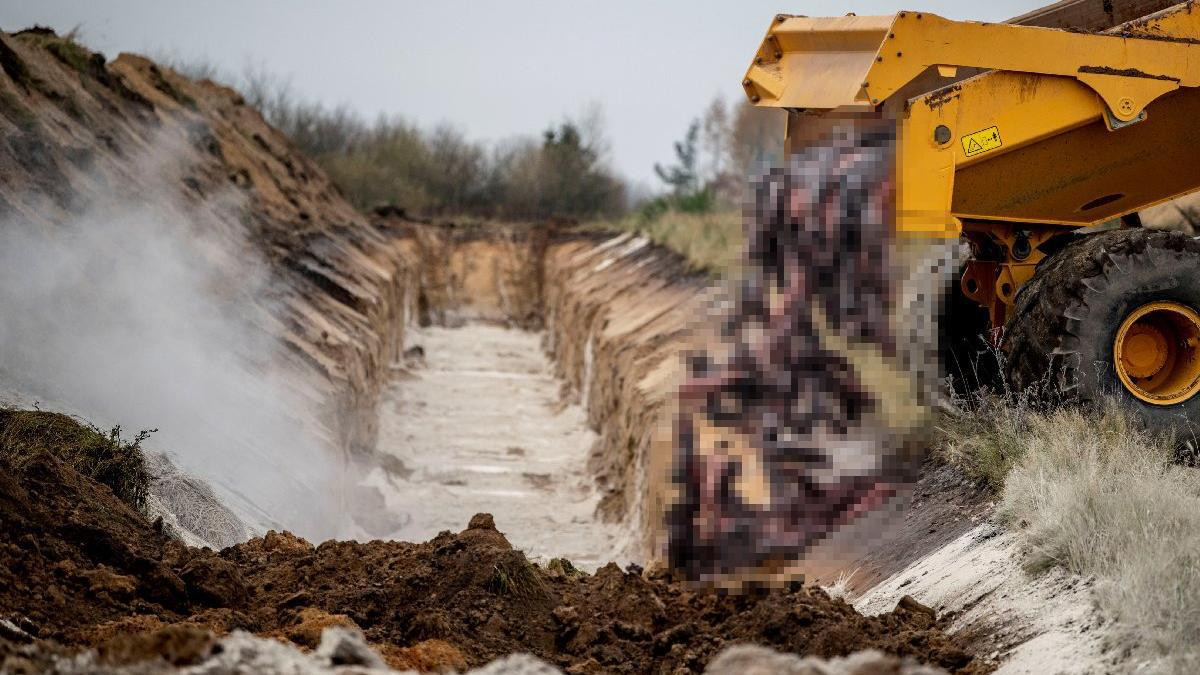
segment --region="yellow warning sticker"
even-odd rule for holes
[[[961,141],[966,157],[970,157],[996,149],[1002,146],[1002,142],[997,125],[992,127],[963,136]]]

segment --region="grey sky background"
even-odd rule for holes
[[[40,23],[64,32],[78,26],[85,44],[112,57],[123,51],[210,61],[226,72],[241,73],[249,63],[288,80],[298,96],[332,105],[345,104],[369,118],[394,113],[428,127],[447,121],[477,139],[495,141],[519,134],[536,133],[567,115],[578,114],[594,101],[602,106],[612,164],[629,178],[657,189],[652,164],[672,159],[672,144],[715,95],[732,102],[741,97],[740,79],[772,17],[779,12],[813,15],[890,14],[901,9],[928,11],[951,18],[999,21],[1045,4],[1050,0],[921,0],[794,1],[780,0],[692,0],[687,2],[526,0],[482,1],[365,0],[334,2],[307,0],[210,0],[203,2],[172,0],[0,0],[0,28],[11,31]]]

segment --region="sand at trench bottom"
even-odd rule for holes
[[[391,538],[422,542],[443,530],[460,531],[475,513],[488,512],[515,547],[544,562],[552,557],[564,557],[588,571],[611,560],[626,562],[618,554],[628,544],[629,534],[619,525],[601,523],[594,515],[599,496],[587,471],[587,454],[597,435],[587,428],[585,412],[577,405],[560,403],[560,381],[553,376],[552,366],[541,346],[541,334],[471,322],[462,327],[414,329],[405,342],[424,348],[424,363],[398,378],[382,400],[379,449],[398,458],[411,473],[405,479],[378,471],[367,482],[383,489],[388,508],[406,522]]]

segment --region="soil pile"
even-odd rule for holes
[[[879,617],[862,617],[843,601],[832,599],[818,588],[800,586],[754,595],[731,595],[690,588],[633,567],[623,571],[611,563],[591,576],[576,572],[568,561],[555,558],[545,568],[532,564],[497,531],[490,516],[480,514],[459,534],[444,532],[427,543],[381,542],[328,542],[316,548],[285,534],[274,534],[222,552],[221,558],[236,564],[255,599],[249,615],[260,626],[292,627],[307,607],[323,616],[343,615],[358,625],[372,642],[404,646],[437,639],[457,646],[472,666],[512,652],[527,651],[574,672],[671,672],[679,667],[698,671],[726,645],[753,641],[804,655],[837,656],[868,648],[906,655],[953,670],[970,668],[971,658],[938,630],[932,613],[912,603]]]
[[[0,455],[0,616],[21,632],[67,644],[95,644],[118,622],[134,615],[149,615],[179,622],[201,607],[236,600],[227,594],[219,598],[218,586],[227,590],[236,587],[236,571],[205,549],[189,549],[167,536],[160,524],[149,523],[132,505],[120,499],[111,487],[81,473],[72,460],[80,447],[94,441],[97,434],[67,417],[48,413],[5,411],[0,416],[0,436],[4,437],[7,451]],[[39,445],[28,444],[12,447],[21,430],[35,426],[46,432]]]
[[[634,672],[699,670],[725,646],[742,642],[761,643],[801,655],[840,656],[870,647],[965,673],[974,670],[972,658],[941,632],[931,611],[912,603],[877,617],[864,617],[814,586],[746,595],[728,595],[692,589],[652,573],[610,565],[586,576],[562,558],[538,567],[510,545],[487,514],[477,515],[463,533],[444,532],[426,543],[329,541],[316,547],[288,533],[272,533],[216,553],[179,544],[109,488],[70,465],[74,436],[64,433],[62,445],[46,444],[29,452],[0,455],[0,637],[9,653],[17,642],[46,639],[69,647],[94,647],[111,663],[155,658],[179,666],[206,656],[215,636],[241,630],[316,648],[326,626],[357,626],[393,667],[464,668],[515,652],[529,652],[573,672]]]

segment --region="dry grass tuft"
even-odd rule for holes
[[[735,277],[744,241],[741,223],[741,215],[737,211],[723,210],[701,213],[690,213],[669,209],[660,213],[648,214],[636,214],[614,221],[602,221],[589,224],[600,228],[639,231],[656,243],[664,246],[684,256],[695,269],[719,277]]]
[[[970,477],[998,493],[1004,488],[1006,480],[1014,466],[1026,455],[1036,427],[1046,419],[1047,410],[1062,407],[1045,405],[1039,392],[1033,391],[1022,394],[1007,392],[994,393],[985,389],[963,397],[954,397],[952,409],[940,409],[935,427],[934,452],[943,460],[961,469]]]
[[[1094,413],[1065,408],[1045,413],[1023,412],[1022,430],[986,443],[1005,447],[1022,441],[1025,447],[1014,457],[1007,455],[1001,463],[1010,465],[998,515],[1001,521],[1020,531],[1028,554],[1028,567],[1034,572],[1056,566],[1097,579],[1097,600],[1104,615],[1114,618],[1119,632],[1165,670],[1191,673],[1200,662],[1200,471],[1174,462],[1173,440],[1145,429],[1113,404]]]
[[[500,555],[493,567],[492,573],[486,585],[490,591],[498,595],[508,595],[529,599],[543,599],[548,597],[548,590],[544,581],[537,568],[525,558],[524,554],[519,551],[507,551]]]
[[[861,568],[857,567],[850,571],[842,570],[832,584],[822,587],[822,588],[830,598],[836,599],[847,600],[847,596],[850,590],[850,583],[853,578]]]

